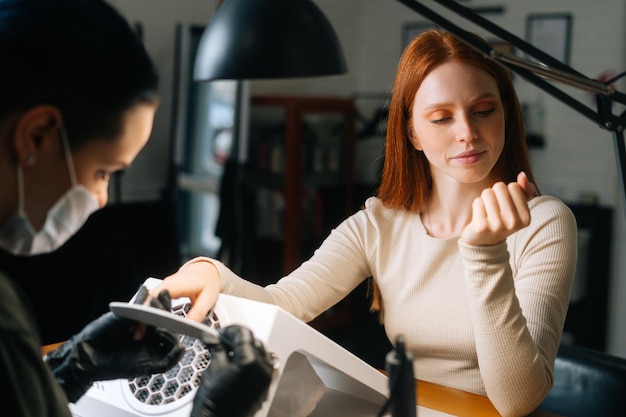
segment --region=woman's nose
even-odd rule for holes
[[[477,138],[478,136],[477,130],[474,125],[472,121],[471,117],[467,116],[468,115],[464,115],[456,120],[459,120],[458,124],[457,139],[460,141],[471,141]]]
[[[96,191],[95,196],[98,202],[100,208],[101,208],[105,207],[108,201],[108,187],[101,187],[100,189]]]

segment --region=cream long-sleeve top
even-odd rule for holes
[[[549,392],[553,381],[553,367],[565,320],[577,257],[577,224],[571,211],[561,200],[548,196],[538,196],[529,202],[532,217],[530,225],[508,237],[505,242],[491,246],[468,246],[454,238],[440,239],[429,236],[418,213],[386,208],[377,197],[368,198],[364,207],[336,227],[308,261],[274,284],[263,287],[240,278],[218,260],[212,260],[221,273],[221,292],[278,305],[307,323],[342,299],[361,282],[371,276],[379,285],[384,305],[384,326],[390,341],[402,333],[407,348],[413,355],[416,378],[488,396],[502,416],[523,416],[535,409]],[[209,259],[197,258],[189,262]]]

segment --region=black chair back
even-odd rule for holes
[[[543,410],[550,411],[568,417],[626,417],[626,359],[614,356],[597,350],[567,345],[561,345],[555,362],[554,379],[554,386],[539,408]]]

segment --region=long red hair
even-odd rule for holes
[[[405,49],[400,59],[392,91],[388,115],[384,162],[380,184],[377,195],[386,207],[411,211],[418,211],[425,205],[433,183],[429,163],[423,152],[416,150],[409,139],[409,133],[412,128],[412,108],[417,91],[428,74],[434,69],[447,62],[455,62],[472,65],[483,70],[492,76],[497,83],[505,114],[505,141],[503,151],[494,168],[493,177],[498,181],[510,182],[515,181],[518,173],[524,171],[531,182],[536,183],[531,169],[522,112],[509,70],[450,33],[436,29],[431,29],[417,36]],[[378,287],[372,279],[372,311],[379,311],[382,320],[383,308]],[[475,34],[467,33],[481,42],[486,42]]]

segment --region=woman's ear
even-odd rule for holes
[[[50,105],[40,105],[28,109],[18,117],[16,122],[12,141],[18,162],[23,166],[27,166],[31,165],[36,161],[40,154],[58,143],[59,137],[59,130],[62,125],[62,116],[60,111],[57,107]]]
[[[414,132],[411,126],[408,126],[407,131],[408,137],[414,148],[419,151],[422,151],[423,149],[421,146],[420,142]]]

